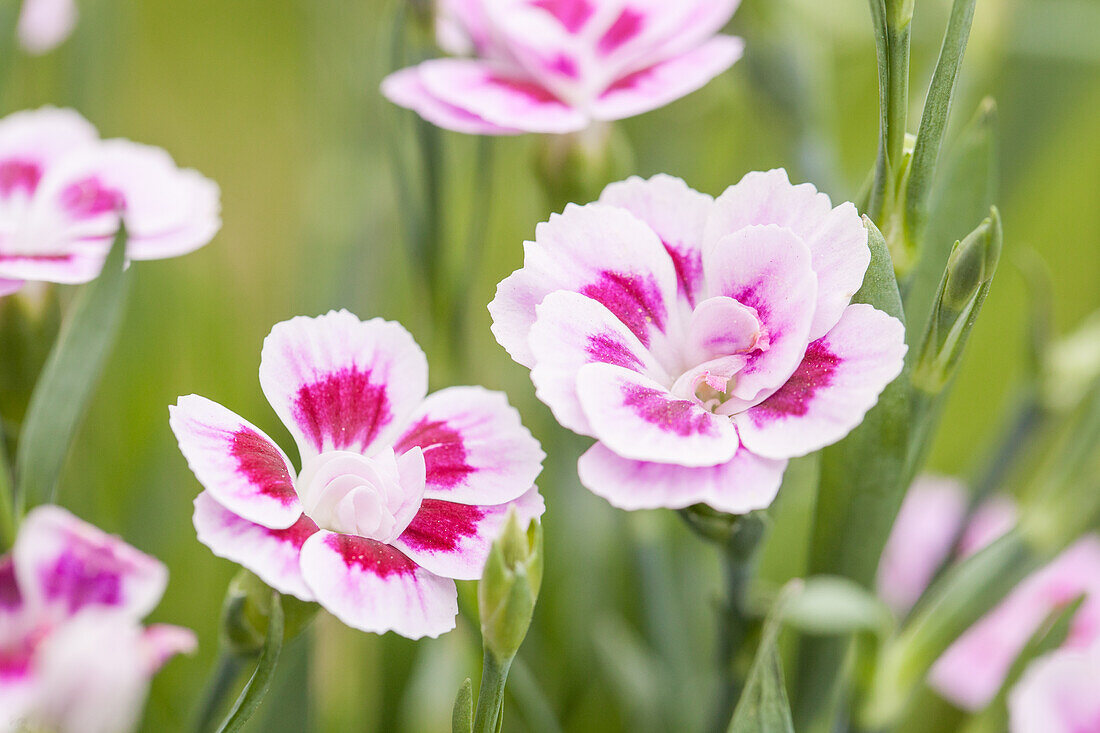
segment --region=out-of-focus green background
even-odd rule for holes
[[[76,107],[108,135],[164,146],[181,164],[199,169],[222,186],[224,228],[210,246],[183,259],[137,264],[124,330],[63,478],[61,501],[80,515],[163,559],[172,570],[169,590],[153,619],[194,627],[202,643],[196,656],[174,660],[154,682],[144,731],[183,729],[216,653],[218,608],[233,567],[198,544],[189,519],[198,488],[168,430],[167,407],[178,395],[197,392],[225,404],[291,445],[258,389],[257,370],[261,341],[275,321],[340,308],[402,320],[435,359],[444,360],[426,313],[426,287],[408,262],[393,181],[390,148],[407,134],[413,118],[389,106],[377,91],[386,63],[395,0],[80,0],[81,22],[69,43],[43,58],[16,57],[1,73],[3,113],[47,103]],[[546,583],[513,688],[526,704],[508,704],[506,730],[549,730],[530,701],[538,688],[566,730],[695,730],[702,725],[712,693],[713,608],[720,594],[715,558],[668,513],[620,513],[578,487],[573,465],[585,442],[565,435],[534,396],[527,375],[492,341],[486,309],[496,282],[521,264],[521,244],[550,213],[532,166],[539,137],[495,139],[486,253],[469,289],[468,366],[458,371],[436,361],[435,388],[453,375],[507,391],[551,456],[540,484],[546,497]],[[1007,256],[975,333],[931,462],[934,469],[967,475],[981,458],[987,436],[1002,420],[1023,367],[1030,295],[1015,265],[1025,247],[1039,252],[1053,276],[1054,327],[1063,332],[1100,305],[1100,43],[1100,5],[1090,0],[981,0],[963,73],[955,130],[988,94],[999,102],[999,183]],[[715,195],[747,171],[781,166],[842,200],[854,197],[873,159],[877,139],[875,62],[868,12],[863,0],[746,0],[729,28],[748,40],[746,58],[699,93],[620,125],[634,151],[634,173],[672,173]],[[454,691],[479,666],[478,635],[469,621],[438,641],[364,635],[321,616],[307,635],[287,649],[273,693],[250,729],[268,731],[447,730]],[[448,133],[444,138],[447,161],[447,268],[466,269],[475,140]],[[917,0],[912,73],[914,128],[947,14],[948,0]],[[799,572],[805,540],[794,520],[770,538],[763,569],[774,581]],[[782,496],[776,510],[798,516],[808,497]]]

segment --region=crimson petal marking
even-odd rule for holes
[[[375,319],[363,322],[347,311],[334,311],[316,318],[298,317],[275,325],[264,343],[260,369],[261,386],[273,408],[294,436],[304,462],[325,450],[347,450],[369,453],[372,447],[388,444],[425,397],[427,385],[427,364],[423,353],[401,324]]]
[[[519,413],[510,406],[504,394],[477,387],[451,387],[430,395],[414,416],[409,427],[395,444],[395,452],[401,454],[415,447],[423,449],[426,472],[426,497],[468,504],[498,504],[512,500],[533,484],[541,469],[541,461],[545,456],[538,443],[521,423]]]
[[[625,510],[664,508],[678,509],[698,503],[704,503],[719,511],[741,514],[768,507],[777,495],[787,462],[760,458],[741,446],[731,460],[715,466],[694,467],[634,460],[621,457],[600,442],[582,455],[578,463],[578,472],[582,484],[592,492],[607,499],[612,505]]]
[[[788,458],[806,454],[840,440],[859,424],[868,410],[875,404],[881,392],[901,371],[906,350],[903,327],[900,321],[866,304],[856,304],[848,307],[838,323],[828,334],[809,345],[802,362],[783,386],[764,401],[735,418],[742,441],[755,452],[772,458]]]
[[[454,628],[457,614],[457,590],[453,580],[440,577],[419,566],[396,548],[365,538],[321,530],[306,541],[301,558],[303,576],[321,605],[347,625],[365,631],[377,633],[392,631],[409,638],[435,637]]]
[[[12,554],[20,590],[27,605],[46,613],[55,612],[65,617],[87,607],[107,607],[138,619],[148,614],[159,602],[167,583],[167,568],[156,559],[139,551],[115,536],[109,535],[56,506],[42,505],[32,510],[22,523]]]
[[[282,593],[292,595],[304,601],[311,601],[315,598],[302,579],[299,558],[302,546],[309,537],[318,531],[317,524],[302,514],[286,529],[271,529],[243,518],[222,506],[209,492],[201,492],[194,501],[193,522],[200,542],[208,547],[215,555],[239,564],[254,573],[270,586]]]
[[[638,460],[648,460],[690,466],[709,466],[730,461],[737,448],[736,432],[729,418],[713,414],[694,402],[677,398],[659,383],[626,369],[608,364],[588,364],[578,372],[577,389],[581,405],[597,439],[621,456]]]
[[[286,456],[272,440],[256,427],[224,407],[196,394],[179,398],[176,406],[170,407],[170,425],[177,438],[180,449],[199,482],[226,508],[249,520],[272,528],[283,529],[293,524],[302,511],[294,486],[293,470]]]
[[[506,504],[491,506],[475,506],[431,499],[426,499],[422,504],[419,512],[395,544],[419,565],[440,576],[464,580],[480,579],[492,543],[498,535],[510,507],[515,507],[522,525],[542,515],[545,510],[543,499],[536,489],[532,488],[516,500]]]

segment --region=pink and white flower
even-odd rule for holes
[[[53,505],[33,509],[22,523],[13,552],[0,558],[0,731],[50,730],[62,733],[114,733],[135,729],[152,675],[174,654],[193,651],[196,641],[191,630],[165,625],[142,626],[140,622],[158,603],[167,583],[167,571],[161,563]]]
[[[221,226],[218,186],[192,169],[179,169],[164,150],[123,140],[100,140],[94,127],[74,111],[47,107],[14,113],[0,120],[0,293],[12,290],[23,280],[78,284],[96,278],[119,226],[120,217],[125,219],[128,235],[127,257],[138,260],[167,258],[188,253],[208,243]]]
[[[21,9],[17,25],[17,35],[21,46],[29,53],[37,55],[46,53],[59,45],[67,39],[75,27],[78,15],[75,0],[24,0]]]
[[[1100,733],[1100,644],[1095,644],[1088,649],[1064,649],[1050,653],[1030,664],[1010,694],[1008,702],[1010,733]]]
[[[1100,536],[1090,535],[1077,541],[1049,564],[1029,576],[1008,595],[1003,602],[962,635],[934,664],[928,681],[941,695],[967,710],[978,710],[990,703],[1002,685],[1015,659],[1049,614],[1083,595],[1087,597],[1072,621],[1065,649],[1083,649],[1100,641]],[[965,518],[967,503],[965,487],[948,479],[920,479],[911,487],[883,555],[879,570],[879,593],[901,614],[917,600],[935,570],[953,554],[961,558],[985,548],[1016,524],[1016,508],[1011,500],[997,495],[980,506],[962,532],[957,548],[951,545]]]
[[[490,307],[494,335],[516,361],[530,368],[536,392],[563,426],[598,441],[578,463],[582,484],[622,509],[682,507],[702,501],[721,511],[742,513],[768,506],[776,495],[787,460],[838,441],[859,424],[886,385],[900,373],[905,349],[902,323],[868,305],[850,304],[870,261],[866,231],[852,203],[836,206],[809,184],[792,185],[783,170],[749,174],[716,199],[692,190],[681,180],[663,175],[611,184],[596,203],[569,207],[537,227],[535,241],[525,244],[524,266],[502,282]]]
[[[411,109],[438,126],[469,134],[565,133],[579,131],[595,121],[617,120],[653,110],[699,89],[738,60],[743,52],[742,39],[717,34],[732,16],[740,0],[440,0],[437,40],[449,54],[473,57],[433,59],[392,74],[383,81],[382,92],[394,103]]]
[[[457,610],[456,579],[479,579],[491,545],[511,505],[525,522],[543,513],[543,500],[533,485],[545,456],[503,394],[476,387],[453,387],[427,395],[427,366],[424,354],[401,325],[377,319],[363,322],[345,310],[314,318],[298,317],[276,325],[263,344],[259,377],[265,396],[296,441],[302,468],[296,472],[286,454],[258,428],[213,401],[194,395],[179,398],[169,420],[190,467],[206,490],[196,498],[194,520],[200,541],[220,556],[242,564],[278,591],[318,603],[351,627],[378,633],[392,630],[406,637],[436,636],[454,627]]]

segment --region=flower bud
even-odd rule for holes
[[[483,639],[486,650],[501,664],[509,662],[515,655],[526,636],[540,588],[543,570],[541,525],[534,519],[526,531],[522,528],[516,510],[510,509],[502,533],[492,546],[478,590],[479,609]]]
[[[221,621],[221,643],[223,648],[237,656],[247,657],[259,654],[265,643],[272,595],[272,590],[258,577],[242,568],[230,581],[223,603]],[[291,639],[301,632],[315,616],[319,606],[315,603],[301,601],[291,596],[281,596],[281,602],[284,613],[284,639]]]
[[[576,133],[543,136],[536,155],[536,170],[552,211],[561,212],[567,203],[583,203],[595,200],[607,184],[625,177],[633,168],[633,153],[627,140],[620,129],[608,123],[595,123]]]

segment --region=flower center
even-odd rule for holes
[[[322,528],[341,533],[355,535],[387,543],[393,542],[405,529],[419,510],[425,487],[425,469],[422,451],[414,449],[397,458],[392,449],[388,449],[371,458],[349,451],[331,451],[323,453],[306,462],[296,482],[296,489],[306,514]]]

